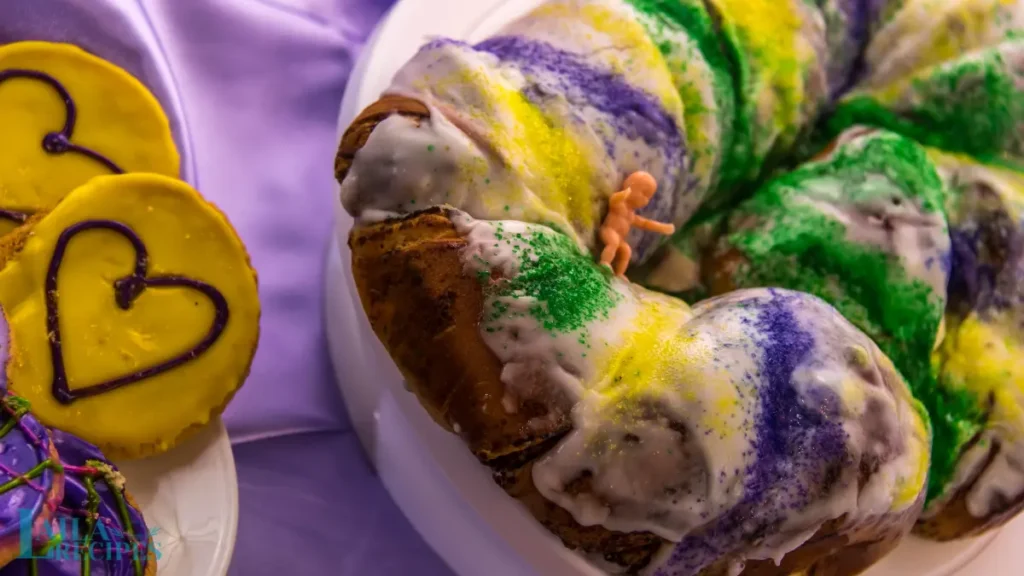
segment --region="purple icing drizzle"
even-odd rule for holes
[[[24,223],[31,215],[30,213],[10,210],[0,208],[0,219],[4,219],[18,223]]]
[[[35,80],[45,83],[56,91],[65,106],[65,119],[64,126],[58,131],[45,134],[42,141],[42,149],[52,155],[60,155],[68,153],[79,154],[101,164],[114,174],[124,174],[123,170],[110,159],[95,151],[71,142],[77,117],[77,111],[74,101],[65,87],[55,78],[43,72],[31,70],[16,69],[0,70],[0,84],[8,80],[21,78]],[[0,218],[19,223],[25,222],[31,213],[0,209]]]
[[[747,321],[763,351],[760,370],[754,377],[760,408],[755,416],[754,458],[746,470],[744,497],[735,507],[683,539],[674,549],[667,563],[655,573],[659,576],[698,573],[719,558],[733,555],[744,547],[772,533],[786,517],[789,510],[801,510],[833,489],[849,459],[846,447],[846,435],[833,410],[813,410],[800,400],[792,382],[794,370],[812,359],[815,343],[812,335],[798,324],[792,308],[802,304],[796,298],[772,291],[770,299],[747,303],[757,311],[756,321]],[[833,398],[819,398],[825,407],[835,402]]]
[[[64,127],[60,131],[47,133],[42,140],[42,146],[45,151],[53,155],[59,155],[67,153],[76,153],[91,159],[101,164],[115,174],[124,174],[123,170],[111,160],[97,152],[85,147],[74,144],[70,141],[72,137],[77,117],[77,110],[73,100],[65,87],[55,78],[43,72],[31,70],[15,69],[0,71],[0,84],[10,79],[23,78],[40,81],[48,85],[57,92],[65,106],[66,113]]]
[[[229,316],[228,304],[222,293],[212,286],[198,280],[176,275],[148,276],[148,251],[141,239],[130,227],[117,222],[105,220],[86,220],[78,223],[63,231],[58,239],[49,267],[45,283],[47,314],[46,320],[53,365],[52,395],[63,404],[69,404],[78,399],[98,395],[157,375],[192,361],[212,346],[226,328]],[[116,302],[121,309],[128,310],[146,288],[188,288],[201,293],[214,304],[215,316],[209,331],[200,342],[189,350],[170,359],[150,367],[85,388],[70,390],[62,353],[58,304],[58,273],[68,244],[78,234],[90,230],[107,230],[122,236],[133,245],[136,255],[135,269],[132,274],[116,280],[113,285]]]

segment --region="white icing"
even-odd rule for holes
[[[425,47],[399,71],[387,92],[419,100],[431,110],[428,120],[395,115],[379,123],[357,154],[342,187],[343,207],[360,220],[410,212],[434,205],[449,204],[475,217],[489,220],[506,219],[553,224],[590,248],[596,247],[596,228],[602,217],[608,196],[619,190],[626,175],[638,170],[649,171],[662,186],[666,202],[671,202],[682,167],[678,158],[667,158],[663,147],[649,144],[637,134],[617,130],[612,117],[588,104],[582,94],[560,92],[560,79],[541,68],[531,69],[529,78],[512,64],[502,64],[496,57],[460,44],[445,43]],[[521,116],[527,108],[553,127],[550,135],[542,135]],[[526,104],[521,93],[529,86],[539,86],[545,95],[540,102]],[[563,148],[550,148],[564,146],[577,164],[573,170],[549,158],[551,154],[563,154]],[[677,215],[677,225],[696,208],[696,197]],[[655,219],[670,219],[674,214],[657,214]]]
[[[898,257],[902,268],[909,278],[920,280],[932,288],[933,293],[940,297],[945,294],[948,274],[941,263],[951,248],[945,219],[941,212],[924,212],[919,200],[903,198],[899,191],[868,201],[853,203],[842,199],[843,183],[830,178],[801,181],[801,186],[808,194],[797,197],[796,201],[811,204],[815,209],[842,224],[848,240],[867,246],[875,247]],[[868,174],[858,186],[865,190],[875,185],[880,192],[893,187],[886,176]],[[893,196],[901,199],[898,205],[892,201]]]
[[[480,333],[505,366],[501,378],[513,395],[522,385],[554,387],[574,400],[573,429],[558,446],[533,463],[533,481],[543,496],[569,511],[581,525],[599,525],[614,531],[649,531],[676,543],[710,525],[743,500],[756,452],[755,416],[760,409],[758,388],[765,385],[757,375],[761,373],[763,343],[754,328],[759,303],[770,297],[766,290],[743,291],[699,304],[691,311],[680,301],[612,279],[607,289],[618,296],[617,305],[605,316],[598,316],[582,330],[590,347],[580,344],[580,333],[551,333],[526,311],[540,303],[523,295],[501,301],[509,308],[496,322],[502,329]],[[737,559],[780,559],[805,542],[825,522],[845,515],[850,522],[903,510],[916,503],[926,476],[928,434],[900,377],[873,343],[823,302],[807,295],[785,293],[796,301],[791,307],[801,328],[813,334],[814,349],[793,374],[790,384],[808,410],[833,410],[845,433],[845,449],[850,459],[830,493],[782,515],[783,521],[767,536],[736,551]],[[494,271],[504,278],[514,278],[526,263],[519,256],[535,234],[554,234],[541,227],[515,222],[483,222],[460,214],[453,218],[459,233],[469,241],[462,258],[472,272]],[[859,463],[867,459],[878,466],[862,489],[858,488]],[[792,472],[797,478],[803,469],[794,460]]]
[[[679,209],[680,214],[692,214],[717,183],[718,172],[722,159],[722,121],[730,121],[733,113],[723,117],[715,87],[715,72],[703,55],[697,42],[686,32],[662,23],[658,18],[629,7],[635,19],[646,23],[648,29],[655,31],[673,82],[682,94],[688,158],[686,178],[680,185],[691,192],[681,196],[686,201],[680,202]],[[697,102],[687,102],[687,97],[696,98]]]
[[[953,477],[943,490],[941,495],[929,504],[924,516],[930,518],[940,514],[948,503],[969,485],[965,497],[967,511],[976,518],[988,518],[1006,511],[1008,505],[1024,496],[1024,372],[1020,368],[1020,355],[1024,347],[1024,306],[1017,304],[1003,310],[986,310],[982,316],[973,311],[964,318],[952,310],[949,315],[949,338],[939,350],[940,372],[946,385],[961,385],[974,395],[987,410],[985,428],[971,446],[960,455]],[[1011,171],[978,164],[971,160],[931,150],[929,154],[944,181],[959,194],[952,194],[947,207],[951,224],[962,229],[976,228],[979,224],[976,220],[1000,211],[1019,223],[1024,212],[1024,178]],[[1001,273],[1014,274],[1012,267]],[[1010,266],[1020,266],[1020,262],[1009,262]],[[1015,241],[1005,238],[1008,245]]]
[[[524,221],[554,223],[567,234],[577,234],[565,211],[544,194],[555,187],[548,174],[538,173],[529,164],[528,144],[514,114],[495,95],[501,93],[518,93],[524,79],[513,70],[499,67],[496,58],[459,45],[446,44],[422,49],[397,74],[388,92],[425,102],[431,114],[428,119],[414,119],[395,114],[379,123],[356,155],[342,187],[342,202],[347,211],[361,221],[390,214],[405,214],[431,206],[449,204],[481,219],[511,218]],[[595,173],[595,185],[610,192],[619,183],[610,174]],[[584,237],[593,232],[584,228]],[[593,158],[589,164],[600,166]]]
[[[432,112],[431,118],[421,121],[399,115],[390,116],[377,125],[362,148],[358,152],[347,176],[342,184],[342,204],[349,212],[363,218],[374,218],[369,213],[380,211],[383,215],[406,212],[433,205],[448,203],[471,211],[477,207],[471,204],[474,199],[464,179],[460,178],[459,165],[476,160],[487,162],[473,143],[441,114]]]
[[[583,395],[586,384],[595,378],[593,363],[587,360],[587,350],[576,332],[551,334],[528,311],[538,303],[534,298],[524,295],[488,297],[484,310],[492,310],[496,302],[508,308],[493,331],[482,330],[481,334],[488,347],[493,350],[503,365],[501,377],[508,394],[533,395],[535,387],[556,385],[573,403]],[[457,214],[452,219],[460,235],[469,241],[462,254],[466,266],[474,271],[495,271],[505,278],[512,278],[518,273],[520,261],[513,248],[524,249],[531,233],[539,230],[552,235],[550,230],[516,221],[491,222],[473,219],[466,214]],[[610,315],[591,331],[590,347],[597,350],[613,348],[619,344],[617,335],[636,312],[629,302],[630,293],[625,284],[619,284],[620,295],[624,300]],[[515,398],[502,399],[506,406],[515,405]],[[499,224],[506,243],[497,239]]]
[[[575,551],[585,558],[591,564],[595,567],[601,570],[602,574],[606,574],[610,576],[615,576],[623,574],[627,574],[627,568],[615,563],[607,561],[601,553],[587,553],[581,550]]]
[[[621,0],[548,0],[539,8],[503,27],[500,34],[526,37],[542,41],[562,50],[579,54],[596,67],[623,75],[628,83],[656,96],[677,125],[683,126],[683,114],[682,103],[667,66],[660,52],[634,18],[632,8]]]
[[[893,18],[874,34],[864,54],[865,66],[868,75],[859,82],[859,89],[876,90],[891,84],[908,85],[913,75],[939,63],[986,46],[992,46],[1006,39],[1008,32],[1024,29],[1024,3],[999,0],[908,0],[901,3]]]
[[[730,561],[727,574],[730,576],[740,576],[745,568],[746,566],[745,562],[735,561]]]
[[[992,514],[1004,511],[1007,504],[1020,498],[1024,493],[1024,449],[1019,441],[1007,446],[1001,446],[997,455],[982,473],[977,482],[967,494],[966,503],[968,513],[977,518],[985,518]],[[998,434],[987,430],[983,435],[983,442],[991,443]]]

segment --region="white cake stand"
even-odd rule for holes
[[[445,432],[429,418],[414,396],[404,389],[402,377],[369,326],[352,280],[347,239],[353,221],[336,203],[337,241],[329,247],[326,276],[327,329],[333,365],[354,426],[386,489],[416,529],[459,576],[524,576],[532,574],[566,576],[598,576],[602,573],[566,549],[493,482],[486,467],[478,463],[457,437]],[[362,108],[372,103],[387,86],[394,72],[430,37],[439,36],[478,41],[497,30],[501,25],[539,4],[540,0],[401,0],[377,27],[354,71],[340,111],[339,136]],[[895,552],[865,573],[869,576],[1018,576],[1024,561],[1024,547],[1015,544],[1024,540],[1024,517],[997,534],[950,544],[939,544],[909,537]]]

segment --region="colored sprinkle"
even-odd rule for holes
[[[1020,150],[1021,140],[1019,127],[1024,121],[1024,92],[999,49],[990,49],[978,56],[958,62],[955,66],[939,67],[928,76],[918,77],[899,94],[900,100],[914,103],[902,109],[886,95],[871,93],[854,96],[841,103],[827,123],[828,135],[835,135],[848,127],[858,124],[878,126],[900,133],[926,145],[951,151],[969,154],[983,160],[1001,163],[1005,150]]]
[[[915,397],[923,403],[933,423],[933,460],[928,497],[934,497],[952,476],[961,446],[979,430],[983,420],[974,398],[968,392],[941,387],[933,374],[930,357],[944,309],[943,296],[919,279],[908,277],[902,263],[892,254],[878,248],[847,240],[845,226],[795,198],[806,193],[813,182],[846,182],[840,194],[846,202],[869,200],[878,195],[878,186],[866,184],[865,178],[882,175],[908,198],[918,202],[926,213],[942,210],[944,189],[922,148],[904,138],[892,135],[871,138],[861,146],[840,147],[827,162],[809,163],[767,185],[732,215],[734,223],[754,218],[761,224],[734,232],[727,237],[728,244],[740,250],[749,263],[730,278],[736,287],[778,286],[814,294],[830,303],[878,344],[905,377]]]
[[[755,385],[760,407],[755,417],[754,459],[746,470],[747,476],[742,500],[713,521],[689,534],[676,546],[664,567],[656,572],[657,576],[679,573],[696,574],[718,559],[729,556],[785,522],[787,511],[802,510],[823,496],[822,491],[834,489],[827,480],[850,462],[846,446],[847,436],[841,424],[800,401],[793,383],[794,372],[807,361],[815,346],[814,337],[799,325],[792,309],[800,300],[771,291],[769,299],[752,304],[751,313],[757,313],[754,327],[760,335],[759,344],[762,349],[761,376]]]
[[[581,329],[594,320],[607,316],[621,296],[611,289],[610,272],[596,265],[587,255],[583,254],[570,238],[540,226],[530,226],[530,234],[502,234],[503,226],[499,222],[495,236],[519,252],[519,274],[486,287],[486,292],[492,302],[491,309],[485,316],[486,321],[495,321],[506,316],[510,308],[501,298],[520,299],[529,297],[537,301],[529,307],[529,313],[549,332],[566,333]]]

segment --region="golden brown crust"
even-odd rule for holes
[[[350,125],[341,139],[335,160],[335,173],[336,179],[339,183],[343,181],[349,170],[357,152],[363,147],[371,134],[378,124],[388,117],[394,114],[399,114],[416,119],[430,118],[430,111],[422,102],[403,96],[386,95],[362,111]]]
[[[464,270],[460,252],[466,244],[442,209],[433,209],[406,219],[356,228],[348,240],[353,254],[353,273],[363,306],[374,330],[406,377],[408,384],[434,419],[448,430],[457,430],[479,460],[486,462],[526,448],[569,429],[568,405],[531,406],[532,410],[507,411],[505,407],[506,388],[501,381],[501,363],[481,339],[478,324],[484,304],[481,282]],[[537,410],[549,412],[549,426],[537,427]]]
[[[710,295],[719,295],[734,291],[737,287],[734,282],[738,270],[749,263],[746,256],[736,248],[729,248],[726,252],[705,258],[701,268],[704,283]]]
[[[507,392],[501,381],[501,363],[480,336],[479,322],[484,304],[484,289],[480,281],[463,266],[460,253],[467,243],[458,234],[446,208],[434,208],[400,219],[356,228],[350,236],[356,285],[372,327],[402,371],[412,391],[437,422],[449,430],[457,429],[474,454],[493,469],[496,483],[525,506],[536,519],[572,549],[599,556],[634,573],[646,566],[667,542],[652,533],[616,533],[599,526],[582,526],[565,510],[543,497],[532,481],[532,462],[553,447],[570,428],[567,407],[554,402],[542,407],[556,415],[557,425],[540,432],[530,427],[533,414],[506,411],[501,401]],[[785,557],[781,568],[772,561],[749,562],[743,576],[778,576],[800,572],[822,576],[853,576],[889,552],[910,529],[922,506],[920,501],[901,514],[884,516],[850,525],[841,519],[823,526],[812,539]],[[726,561],[706,569],[702,576],[728,573]]]
[[[531,460],[551,447],[570,428],[569,405],[555,399],[547,405],[534,401],[509,413],[502,404],[507,392],[501,378],[502,364],[481,338],[479,325],[484,297],[481,282],[464,268],[460,252],[467,244],[459,235],[444,209],[431,209],[403,219],[354,229],[349,241],[353,254],[353,272],[362,302],[372,327],[406,377],[409,386],[435,421],[450,431],[456,429],[475,455],[493,468],[497,482],[510,494],[520,500],[542,524],[561,538],[568,548],[604,553],[611,559],[622,558],[628,566],[646,565],[663,541],[652,534],[617,534],[600,527],[582,527],[567,512],[544,499],[531,481]],[[537,420],[551,423],[538,429]]]

